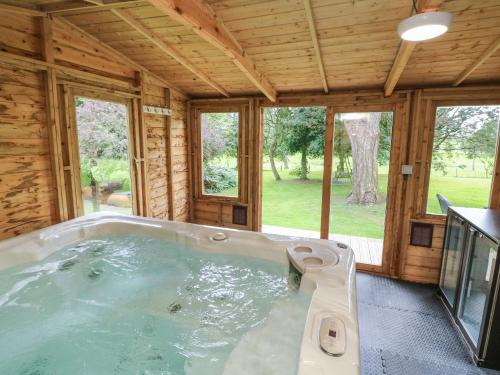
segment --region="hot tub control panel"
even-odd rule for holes
[[[341,356],[345,353],[346,343],[346,331],[344,322],[340,319],[332,316],[333,317],[327,317],[322,320],[319,333],[319,340],[321,349],[326,353],[333,356]]]

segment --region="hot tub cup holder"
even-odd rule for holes
[[[339,260],[338,255],[330,249],[314,244],[300,244],[295,246],[287,248],[287,255],[289,260],[296,269],[302,274],[308,271],[320,270],[337,264]]]
[[[210,239],[213,241],[219,242],[226,241],[228,237],[227,236],[224,232],[217,232],[211,235],[210,234]]]

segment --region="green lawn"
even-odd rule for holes
[[[311,172],[309,181],[301,181],[285,172],[281,172],[282,181],[275,181],[271,171],[265,170],[263,174],[263,224],[302,229],[320,231],[320,224],[322,189],[322,171]],[[384,222],[385,202],[380,203],[371,207],[349,205],[345,204],[345,199],[351,190],[349,185],[332,185],[331,233],[348,234],[377,238],[382,238]],[[380,175],[380,191],[385,195],[387,180],[387,175]]]
[[[461,178],[437,176],[432,175],[429,187],[429,196],[427,206],[427,213],[442,213],[435,195],[438,193],[444,196],[450,201],[452,205],[466,207],[472,207],[483,208],[488,205],[491,182],[491,178]]]
[[[302,181],[280,168],[281,181],[275,181],[268,165],[264,164],[263,179],[263,224],[300,229],[319,231],[320,225],[322,186],[322,163],[318,160],[310,160],[311,170],[308,181]],[[345,199],[351,190],[350,185],[332,185],[331,227],[329,231],[333,233],[378,238],[383,238],[385,210],[385,196],[387,188],[387,167],[381,166],[379,170],[379,190],[383,198],[382,202],[370,207],[345,204]],[[429,190],[428,213],[441,213],[435,193],[443,194],[453,205],[469,207],[486,207],[488,200],[491,180],[488,178],[444,177],[439,173],[433,172]],[[233,188],[219,193],[220,195],[237,194],[237,189]]]

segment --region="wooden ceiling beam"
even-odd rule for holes
[[[472,73],[481,65],[500,48],[500,37],[499,37],[489,45],[477,59],[473,61],[470,65],[461,72],[455,80],[452,85],[455,87],[459,85]]]
[[[125,10],[119,10],[113,9],[111,12],[125,22],[160,49],[163,53],[176,60],[180,64],[190,71],[199,78],[225,96],[230,97],[229,93],[220,85],[211,79],[210,77],[195,66],[184,57],[172,46],[164,42],[161,37],[146,27],[129,12]]]
[[[385,83],[384,88],[384,92],[385,96],[391,96],[410,58],[417,43],[404,40],[402,40],[399,47],[392,66]],[[416,9],[418,13],[433,11],[437,11],[445,0],[417,0]],[[412,14],[414,13],[412,8]]]
[[[42,7],[43,10],[50,14],[57,16],[65,16],[74,15],[107,10],[114,9],[126,8],[144,5],[147,3],[143,0],[129,0],[127,1],[123,1],[111,3],[97,3],[86,1],[90,4],[86,5],[81,5],[81,3],[71,5],[71,4],[62,7],[58,4],[54,5],[47,5]]]
[[[310,0],[304,0],[304,5],[307,21],[308,21],[309,29],[315,52],[318,67],[320,74],[324,92],[328,94],[328,85],[324,67],[322,55],[318,39],[315,23],[313,12]]]
[[[386,97],[392,95],[393,91],[407,64],[417,43],[403,40],[400,44],[399,48],[392,66],[389,74],[386,80],[384,87],[384,94]]]
[[[43,17],[47,16],[46,12],[34,9],[10,5],[11,4],[0,3],[0,12],[6,11],[11,13],[22,14],[30,16],[34,16]]]
[[[150,70],[115,49],[77,26],[68,20],[61,17],[56,18],[66,24],[70,28],[84,36],[92,40],[111,56],[112,56],[118,60],[123,62],[136,69],[145,73],[153,78],[161,84],[178,92],[182,95],[188,97],[183,91],[167,80],[150,71]]]
[[[202,38],[229,56],[232,60],[254,85],[270,100],[274,102],[276,99],[276,91],[264,75],[258,71],[254,63],[241,48],[234,37],[203,0],[146,0],[152,5],[173,19],[190,28]]]

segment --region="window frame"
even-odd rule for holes
[[[447,214],[428,213],[427,208],[430,180],[432,168],[432,161],[436,122],[436,116],[438,107],[469,106],[500,106],[500,100],[490,99],[457,99],[453,100],[432,100],[429,112],[429,116],[433,116],[429,120],[430,129],[428,142],[430,146],[427,151],[426,158],[423,162],[426,166],[422,194],[421,218],[425,219],[435,219],[442,220]],[[490,185],[490,192],[487,204],[487,208],[500,208],[500,178],[496,177],[500,175],[500,124],[497,133],[495,156],[495,161],[493,167]]]
[[[222,106],[198,107],[195,112],[195,140],[196,140],[194,156],[195,156],[195,179],[196,183],[195,190],[195,198],[210,201],[241,202],[242,198],[242,177],[244,166],[242,157],[245,153],[242,148],[244,145],[244,111],[242,106],[237,105],[231,106],[226,105]],[[201,119],[203,113],[238,113],[238,130],[237,137],[238,141],[237,164],[237,184],[238,192],[236,196],[230,196],[207,194],[204,192],[203,181],[203,147]]]

